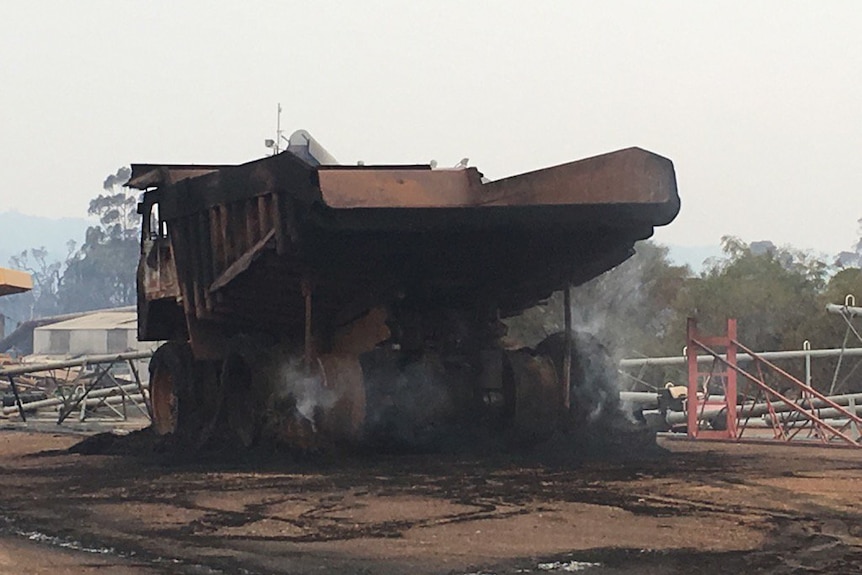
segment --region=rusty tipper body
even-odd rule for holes
[[[146,190],[139,208],[144,218],[139,280],[139,338],[170,341],[153,360],[153,389],[157,430],[166,433],[189,429],[193,435],[223,429],[249,444],[266,435],[298,435],[305,426],[336,439],[360,440],[374,434],[370,421],[380,413],[375,401],[394,405],[411,380],[405,373],[421,372],[424,378],[445,380],[446,412],[438,417],[448,420],[476,410],[491,409],[490,419],[529,429],[560,409],[559,365],[539,354],[501,349],[501,319],[519,313],[566,286],[585,282],[629,258],[635,241],[651,237],[654,227],[669,223],[680,210],[672,161],[636,147],[496,181],[486,181],[475,168],[435,169],[427,165],[387,166],[339,166],[306,132],[297,132],[283,153],[238,166],[134,165],[130,187]],[[274,426],[260,419],[274,394],[285,399],[284,411],[300,411],[301,393],[272,373],[292,361],[300,363],[292,377],[310,377],[331,394],[313,412],[290,416]]]

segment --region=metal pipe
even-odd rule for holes
[[[22,421],[26,422],[26,416],[15,381],[13,376],[8,376],[8,380],[14,395],[16,406]]]
[[[780,401],[772,401],[772,410],[776,413],[798,412],[800,408],[804,410],[823,410],[828,409],[829,403],[819,399],[813,399],[796,402],[794,406]],[[768,402],[760,402],[753,404],[745,404],[737,408],[737,413],[740,418],[751,417],[758,417],[770,413]],[[862,393],[855,393],[828,397],[829,401],[842,406],[848,406],[853,402],[862,402]],[[687,423],[687,414],[683,412],[668,412],[666,419],[669,424],[676,425]],[[721,414],[725,409],[708,409],[698,413],[698,420],[709,420]]]
[[[789,421],[782,421],[779,426],[784,430],[802,429],[806,427],[810,427],[810,422],[806,419],[798,419]],[[775,429],[773,422],[765,418],[757,418],[748,422],[746,429]],[[828,424],[837,428],[847,427],[852,423],[850,419],[832,418],[827,417],[823,420]]]
[[[66,410],[61,410],[57,423],[59,425],[76,409],[81,402],[99,383],[107,375],[115,384],[117,383],[110,374],[110,370],[113,366],[113,363],[109,363],[107,367],[103,367],[94,380],[85,386],[83,394],[75,398],[74,399],[71,406]]]
[[[139,392],[142,396],[146,396],[143,383],[136,367],[133,360],[128,360],[128,363],[130,370],[134,376],[135,384]],[[144,401],[148,416],[152,421],[153,415],[151,402],[146,399]]]
[[[857,357],[862,356],[862,347],[858,348],[836,349],[818,349],[763,352],[756,354],[759,358],[775,360],[780,359],[789,359],[809,357],[813,358],[836,357],[841,355]],[[619,362],[620,367],[661,366],[685,365],[687,360],[685,356],[672,356],[668,357],[646,358],[636,358],[624,359]],[[706,363],[714,360],[714,355],[697,355],[697,363]],[[752,356],[747,353],[737,353],[737,362],[753,360]],[[720,358],[726,359],[725,354],[718,354]]]
[[[642,392],[622,391],[619,392],[620,400],[623,403],[633,404],[643,409],[654,409],[658,407],[659,399],[659,394],[652,392]]]
[[[102,405],[113,405],[122,403],[124,398],[120,396],[111,396],[113,397],[101,398],[89,398],[85,401],[87,406],[90,407]],[[141,394],[134,394],[127,397],[141,402],[142,398]]]
[[[86,404],[87,407],[96,407],[102,405],[114,405],[122,403],[124,398],[120,396],[111,396],[113,397],[101,398],[89,398],[82,403],[82,405]],[[136,401],[141,401],[143,397],[139,394],[134,394],[127,397],[134,399]],[[146,413],[141,409],[141,414],[146,415]]]
[[[825,402],[829,406],[844,411],[846,416],[855,420],[857,424],[862,424],[862,419],[858,418],[855,414],[851,414],[845,410],[839,405],[830,400],[827,394],[822,393],[812,387],[806,385],[784,370],[762,358],[758,358],[759,364],[763,364],[787,380],[795,384],[797,387],[802,388],[803,397],[813,397]],[[737,370],[735,367],[736,362],[727,365],[754,382],[765,387],[762,383],[753,378],[743,370]],[[752,355],[756,353],[733,338],[733,342],[735,346]],[[779,393],[771,389],[772,394],[783,400],[788,400]],[[853,442],[853,440],[844,436],[839,431],[838,435]],[[816,416],[810,415],[810,419],[817,420]],[[711,350],[704,348],[706,352],[711,352]],[[826,427],[831,432],[835,432],[827,426]],[[792,406],[792,402],[788,401]]]
[[[826,311],[829,313],[852,317],[862,316],[862,307],[857,307],[848,305],[826,304]]]
[[[840,411],[833,408],[825,408],[823,409],[817,409],[817,415],[822,419],[828,420],[831,419],[839,419],[847,421],[851,421]],[[793,418],[793,414],[782,412],[783,416],[779,418],[779,421],[784,422],[798,422],[803,420],[797,418]],[[851,409],[849,405],[847,411],[856,415],[862,415],[862,406],[853,406],[852,409]]]
[[[64,368],[90,365],[104,363],[112,363],[121,361],[150,358],[154,353],[151,349],[147,351],[127,352],[119,354],[112,354],[84,356],[79,358],[38,364],[21,365],[12,367],[0,368],[0,377],[5,376],[12,376]]]
[[[113,405],[121,403],[124,398],[120,396],[111,396],[99,398],[88,398],[81,402],[80,406],[86,405],[88,407],[92,407],[105,404]],[[41,400],[23,404],[24,410],[29,411],[59,407],[64,404],[60,401],[51,399],[47,400]],[[137,402],[142,402],[145,398],[139,394],[133,394],[126,397]],[[144,416],[148,414],[142,408],[138,408]],[[4,409],[3,417],[9,417],[9,413]],[[14,415],[14,410],[11,414]]]
[[[835,368],[829,390],[830,395],[834,393],[837,381],[838,375],[840,371],[843,360],[844,354],[842,353],[839,357]],[[848,341],[852,326],[848,324],[842,343],[842,351],[846,350]]]
[[[37,409],[47,407],[54,407],[62,405],[67,405],[72,401],[78,397],[76,396],[64,398],[50,398],[22,404],[22,408],[26,410]],[[112,388],[101,389],[90,392],[87,397],[95,399],[105,397],[109,397],[115,394],[119,395],[119,391],[117,387],[110,387]],[[19,411],[17,407],[12,406],[2,408],[2,414],[7,416]],[[120,387],[123,392],[134,391],[138,391],[137,384],[127,384]]]

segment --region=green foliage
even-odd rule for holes
[[[737,238],[723,237],[722,242],[724,256],[712,262],[709,267],[700,277],[690,280],[680,294],[675,306],[678,314],[679,339],[684,339],[684,324],[680,321],[687,316],[696,317],[704,332],[724,333],[726,320],[730,316],[738,319],[739,339],[754,350],[798,349],[806,337],[803,329],[805,321],[819,311],[818,296],[825,284],[827,265],[806,253],[791,249],[770,247],[757,253]]]
[[[701,333],[724,334],[726,328],[725,321],[729,316],[738,319],[738,340],[756,351],[799,350],[806,341],[813,348],[839,348],[845,345],[858,347],[862,344],[840,318],[824,312],[827,303],[843,303],[846,294],[862,294],[862,270],[855,268],[843,269],[829,277],[829,266],[811,254],[790,248],[777,248],[769,242],[748,245],[734,237],[725,237],[723,241],[724,256],[715,260],[700,277],[690,279],[679,293],[675,307],[677,332],[673,339],[685,341],[685,316],[697,317]],[[862,387],[858,382],[859,361],[846,361],[842,364],[834,359],[812,362],[812,384],[823,392],[859,391]],[[800,360],[786,360],[777,363],[800,380],[804,379],[804,362]]]
[[[812,314],[802,325],[801,329],[812,348],[825,348],[860,347],[862,343],[841,317],[825,312],[825,305],[830,304],[844,304],[846,296],[862,297],[862,271],[858,268],[846,268],[835,273],[817,297],[817,313]],[[862,375],[859,370],[861,363],[858,359],[843,362],[840,367],[835,359],[828,361],[813,362],[812,378],[814,385],[824,391],[838,393],[862,391]],[[860,330],[859,320],[852,322],[856,331]],[[857,299],[856,306],[860,303]]]
[[[616,357],[667,356],[679,355],[685,343],[686,318],[697,317],[702,334],[725,334],[727,317],[737,318],[739,341],[756,351],[800,349],[807,339],[814,348],[841,347],[848,332],[841,319],[825,312],[826,303],[843,303],[846,293],[862,296],[862,270],[855,268],[842,270],[829,277],[829,266],[820,259],[806,252],[787,247],[776,247],[770,242],[745,243],[733,236],[722,239],[723,256],[714,259],[700,276],[693,276],[688,268],[673,266],[668,260],[666,248],[647,242],[637,243],[637,254],[615,269],[572,291],[574,328],[594,334]],[[546,306],[527,311],[521,318],[509,322],[511,334],[527,344],[534,344],[549,334],[563,329],[562,297],[556,293]],[[814,364],[813,383],[820,388],[828,391],[834,378],[837,390],[854,389],[855,365],[844,365],[838,377],[834,377],[836,362],[820,361]],[[677,368],[649,368],[636,376],[656,388],[668,380],[684,381],[686,375]],[[804,375],[802,361],[783,362],[781,366],[801,379]],[[851,332],[850,345],[862,345]]]
[[[846,268],[835,273],[830,279],[822,293],[821,297],[823,305],[830,303],[837,304],[843,304],[847,295],[852,295],[856,300],[856,306],[862,305],[862,271],[858,268]]]
[[[676,314],[674,307],[675,297],[692,271],[686,266],[675,266],[670,263],[666,247],[646,241],[637,244],[634,256],[616,268],[573,290],[572,297],[574,323],[578,329],[594,334],[608,347],[615,349],[618,356],[658,355],[677,352],[679,348],[676,342],[669,342],[666,337],[671,334]]]
[[[134,304],[136,295],[136,269],[139,252],[138,221],[135,196],[121,192],[101,195],[91,200],[88,213],[99,217],[100,225],[88,228],[85,240],[80,250],[68,260],[62,280],[62,295],[66,303],[66,311],[77,311],[130,305]],[[105,188],[110,184],[106,179]]]
[[[36,248],[25,251],[9,260],[12,267],[30,272],[34,280],[34,291],[4,298],[2,312],[18,321],[65,313],[130,305],[136,302],[136,270],[139,252],[139,217],[136,212],[137,203],[134,196],[126,193],[122,186],[128,180],[130,169],[120,168],[117,173],[108,176],[103,184],[104,192],[90,201],[88,213],[99,218],[99,224],[88,228],[83,242],[76,251],[74,242],[68,242],[69,251],[65,261],[49,261],[45,248]]]
[[[2,313],[16,321],[24,321],[31,318],[59,313],[63,308],[60,292],[62,281],[61,273],[63,265],[60,261],[49,261],[47,250],[43,247],[27,249],[10,258],[10,264],[13,268],[28,272],[33,280],[33,291],[3,298],[3,306]],[[73,252],[75,244],[71,240],[68,244],[69,253]]]
[[[676,316],[673,303],[691,272],[687,266],[674,266],[669,261],[667,248],[648,241],[637,243],[635,255],[616,268],[572,290],[573,326],[579,331],[591,333],[618,358],[626,357],[677,353],[681,347],[677,342],[668,341]],[[555,293],[546,304],[526,311],[523,315],[508,322],[511,337],[527,345],[534,345],[552,333],[563,331],[562,293]]]

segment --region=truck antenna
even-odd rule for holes
[[[280,101],[277,106],[277,128],[275,145],[274,150],[275,154],[278,154],[280,150],[280,143],[283,136],[282,131],[280,124],[282,109]]]
[[[276,139],[266,139],[264,143],[266,147],[273,150],[273,155],[277,155],[280,151],[280,141],[284,138],[280,123],[282,108],[280,103],[278,103],[277,108],[277,122]]]

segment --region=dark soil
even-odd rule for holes
[[[261,448],[248,453],[188,452],[144,431],[119,438],[99,434],[83,441],[68,435],[7,431],[0,433],[0,506],[6,519],[0,534],[0,573],[90,572],[100,560],[114,566],[104,573],[476,573],[559,572],[581,568],[592,574],[749,573],[862,573],[862,512],[857,502],[862,482],[862,453],[852,450],[785,446],[722,444],[661,440],[659,448],[641,436],[603,433],[587,439],[562,436],[532,452],[519,452],[374,455],[353,453],[299,454]],[[57,554],[80,556],[80,571],[44,570]]]

